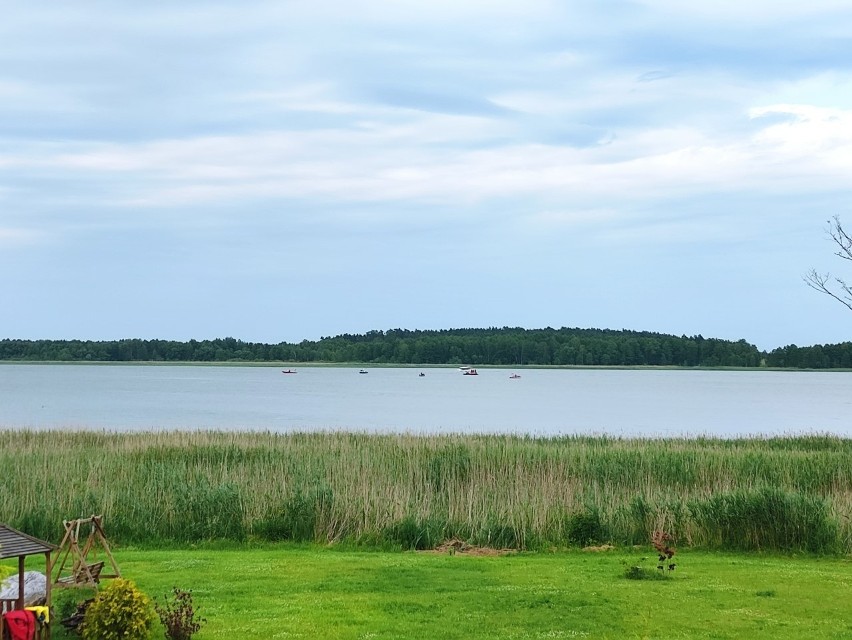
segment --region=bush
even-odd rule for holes
[[[321,490],[317,489],[311,492],[302,492],[298,491],[288,499],[281,510],[260,522],[257,526],[257,534],[264,539],[272,541],[288,540],[298,542],[309,542],[314,540],[316,536],[315,531],[318,518],[324,509],[328,508],[333,503],[333,494],[329,489]]]
[[[68,618],[76,612],[79,605],[86,601],[94,598],[96,594],[96,590],[91,587],[74,587],[76,588],[56,589],[52,590],[52,604],[53,610],[52,617],[61,620]]]
[[[786,491],[771,486],[755,491],[741,491],[717,494],[705,501],[692,505],[696,518],[709,537],[717,546],[730,549],[745,550],[805,551],[819,553],[834,552],[838,545],[838,524],[831,514],[829,505],[821,497]]]
[[[124,579],[115,579],[109,585],[102,589],[86,612],[81,629],[82,640],[150,640],[155,616],[152,600],[138,589],[132,581]]]
[[[604,528],[600,518],[600,514],[597,508],[593,506],[587,506],[584,511],[573,514],[567,521],[565,534],[568,541],[573,545],[584,547],[594,544],[602,543],[606,541],[606,536]]]
[[[643,567],[639,565],[626,565],[624,572],[624,577],[633,580],[664,580],[668,579],[668,575],[664,573]]]
[[[186,591],[174,586],[172,597],[165,596],[165,601],[162,607],[155,603],[155,609],[165,630],[166,637],[170,640],[190,640],[193,634],[200,630],[202,623],[207,622],[204,618],[196,617],[196,612],[193,605],[191,591]]]
[[[428,520],[418,521],[414,516],[408,516],[395,523],[385,530],[385,537],[389,540],[400,545],[407,550],[422,550],[435,548],[443,539],[444,529],[440,522],[436,520]]]
[[[473,532],[471,542],[479,546],[501,549],[511,548],[516,549],[524,549],[535,545],[538,541],[532,533],[494,517],[489,517],[478,530]]]

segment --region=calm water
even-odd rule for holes
[[[538,435],[574,434],[657,435],[716,435],[723,436],[817,432],[851,436],[852,373],[574,370],[520,370],[521,379],[509,379],[512,370],[480,369],[478,376],[464,376],[456,369],[371,369],[365,375],[352,368],[299,368],[297,374],[286,375],[274,367],[24,365],[0,365],[0,427],[65,428],[128,430],[214,428],[228,430],[358,430],[375,431],[528,433]]]

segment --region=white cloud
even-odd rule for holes
[[[27,171],[31,176],[59,171],[109,184],[110,176],[123,175],[121,197],[134,205],[171,206],[242,199],[273,198],[320,198],[327,201],[392,202],[402,200],[451,203],[470,203],[505,197],[527,197],[543,202],[570,199],[577,207],[596,199],[613,208],[621,202],[656,199],[676,195],[755,190],[798,192],[814,189],[846,188],[852,169],[852,111],[799,105],[775,105],[751,109],[748,114],[757,124],[770,115],[781,115],[792,119],[720,135],[689,126],[624,132],[606,145],[582,148],[511,141],[497,143],[506,124],[487,118],[411,113],[398,121],[365,120],[359,128],[293,132],[273,131],[240,135],[167,140],[148,143],[74,145],[66,151],[56,142],[46,155],[40,146],[0,158],[0,165]]]
[[[24,247],[28,247],[44,241],[46,237],[44,233],[36,230],[22,228],[0,227],[0,247],[6,250]]]
[[[786,21],[821,15],[836,13],[849,15],[850,7],[846,0],[813,0],[807,3],[796,0],[749,0],[745,2],[741,0],[716,0],[712,2],[682,2],[678,0],[635,0],[657,15],[664,16],[682,17],[686,16],[704,21],[729,23],[733,20],[742,21],[753,21],[763,25],[774,22]],[[741,22],[735,24],[742,26]]]

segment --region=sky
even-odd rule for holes
[[[586,0],[326,0],[36,3],[10,0],[0,23],[0,339],[203,339],[225,337],[272,343],[395,328],[564,327],[627,329],[748,341],[762,349],[852,340],[852,312],[802,282],[809,269],[852,279],[852,265],[837,258],[826,229],[835,215],[852,227],[852,6],[847,0],[717,0],[713,2]]]

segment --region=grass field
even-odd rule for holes
[[[175,432],[129,433],[0,430],[0,465],[4,470],[4,491],[0,493],[0,516],[4,522],[45,540],[59,540],[62,520],[102,513],[111,538],[126,544],[194,543],[206,540],[251,540],[328,542],[404,548],[429,548],[452,536],[480,545],[526,549],[585,546],[590,543],[645,544],[656,529],[673,533],[681,547],[852,553],[852,440],[826,436],[756,439],[624,439],[601,436],[545,438],[493,435],[451,435],[417,436],[411,434]]]
[[[849,638],[852,630],[852,440],[825,436],[754,439],[624,439],[604,437],[418,436],[408,434],[163,432],[145,433],[0,431],[0,464],[4,470],[0,521],[43,539],[59,542],[62,519],[101,514],[123,573],[151,596],[165,596],[174,586],[192,590],[201,614],[209,620],[196,638],[276,638]],[[660,529],[676,537],[678,568],[665,580],[629,580],[624,571],[637,564],[658,576],[650,536]],[[450,537],[484,547],[526,550],[505,555],[438,554],[427,550]],[[614,543],[619,550],[588,553],[579,549],[591,543]]]
[[[123,574],[152,596],[168,594],[173,586],[192,590],[196,606],[207,622],[195,639],[235,638],[262,639],[289,638],[389,639],[556,638],[847,638],[852,636],[852,561],[848,558],[679,551],[677,568],[667,580],[630,580],[624,577],[625,567],[639,563],[656,572],[652,548],[623,551],[534,553],[482,557],[421,552],[371,552],[286,544],[254,548],[169,550],[115,550]]]

